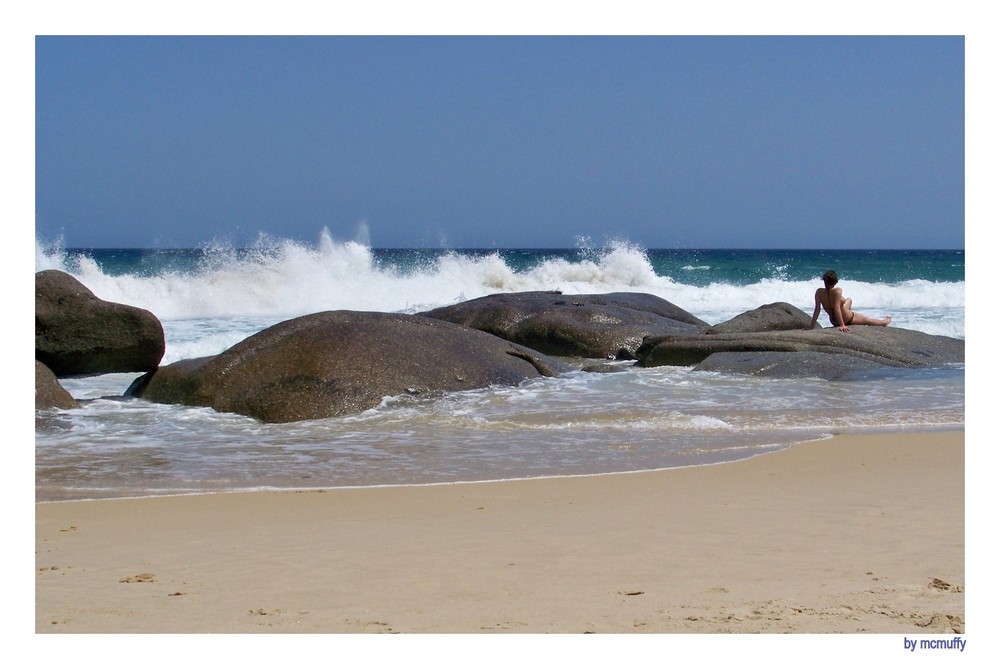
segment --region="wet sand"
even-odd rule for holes
[[[35,629],[37,633],[205,632],[222,633],[818,633],[963,634],[965,629],[964,432],[840,436],[735,463],[633,474],[433,486],[248,493],[36,504]]]

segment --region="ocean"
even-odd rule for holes
[[[115,374],[61,380],[65,388],[82,403],[80,408],[36,414],[36,501],[47,501],[256,490],[441,483],[620,472],[711,464],[745,458],[840,433],[965,429],[964,364],[937,369],[875,371],[834,382],[812,379],[764,379],[675,368],[637,368],[628,362],[614,362],[621,373],[597,374],[581,370],[512,387],[491,388],[424,398],[386,398],[379,407],[354,416],[272,425],[209,409],[162,405],[121,396],[138,374]],[[218,353],[276,322],[311,313],[336,309],[414,313],[494,293],[540,290],[577,294],[640,292],[658,295],[713,325],[770,302],[788,302],[812,314],[812,296],[823,271],[836,268],[856,310],[870,316],[892,315],[892,326],[965,339],[965,256],[963,250],[748,250],[646,249],[626,242],[592,245],[583,240],[573,249],[379,249],[358,241],[337,241],[324,229],[315,244],[263,237],[249,249],[214,245],[196,249],[68,249],[36,242],[36,268],[68,271],[102,299],[147,308],[162,321],[167,343],[162,364]],[[587,361],[569,361],[579,370]]]

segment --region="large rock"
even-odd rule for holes
[[[637,351],[638,365],[646,367],[666,365],[691,366],[706,364],[699,368],[742,373],[763,373],[770,368],[773,375],[794,376],[820,376],[828,378],[861,368],[884,367],[934,367],[964,362],[964,340],[890,327],[854,326],[846,334],[834,328],[805,331],[781,331],[728,334],[680,335],[647,338]],[[823,363],[823,373],[817,374],[817,354],[839,354]],[[719,357],[710,362],[706,359],[720,353],[737,353],[743,355]],[[789,355],[775,358],[774,353],[795,354],[812,354],[808,356]],[[781,363],[781,372],[775,370],[777,361]]]
[[[52,371],[42,363],[36,360],[35,399],[35,410],[58,409],[68,409],[78,407],[78,402],[60,384]]]
[[[379,405],[386,396],[467,390],[496,385],[515,385],[533,377],[558,375],[566,367],[536,352],[479,331],[421,316],[344,311],[329,311],[285,321],[252,336],[217,356],[183,361],[163,367],[138,379],[126,394],[157,402],[211,407],[219,411],[239,413],[266,422],[286,422],[356,413]]]
[[[723,323],[713,326],[707,330],[705,334],[727,334],[791,330],[801,330],[808,327],[811,322],[811,317],[799,308],[787,303],[780,302],[761,306],[754,310],[739,315]]]
[[[155,369],[163,356],[165,343],[162,325],[152,313],[140,308],[101,300],[74,277],[55,269],[36,273],[36,359],[50,368],[57,377],[93,375],[118,372],[143,372]]]
[[[886,367],[875,359],[863,358],[848,354],[810,351],[794,352],[762,351],[764,352],[719,352],[711,354],[701,362],[693,367],[696,371],[711,371],[732,374],[740,374],[770,378],[819,378],[829,380],[839,380],[853,373]]]
[[[550,355],[572,357],[631,359],[645,336],[677,333],[701,333],[707,328],[708,324],[669,302],[653,295],[637,293],[618,293],[591,295],[565,295],[549,292],[524,292],[492,295],[426,312],[421,315],[469,326]]]

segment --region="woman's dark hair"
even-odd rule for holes
[[[837,284],[839,279],[837,273],[833,270],[827,270],[822,276],[825,285],[829,288]]]

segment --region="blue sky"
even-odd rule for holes
[[[352,239],[364,223],[374,247],[573,247],[582,236],[595,243],[621,239],[650,248],[965,248],[965,42],[960,37],[69,37],[35,38],[35,238],[76,247],[195,247],[211,242],[250,245],[260,234],[314,243],[325,226],[336,239]]]

